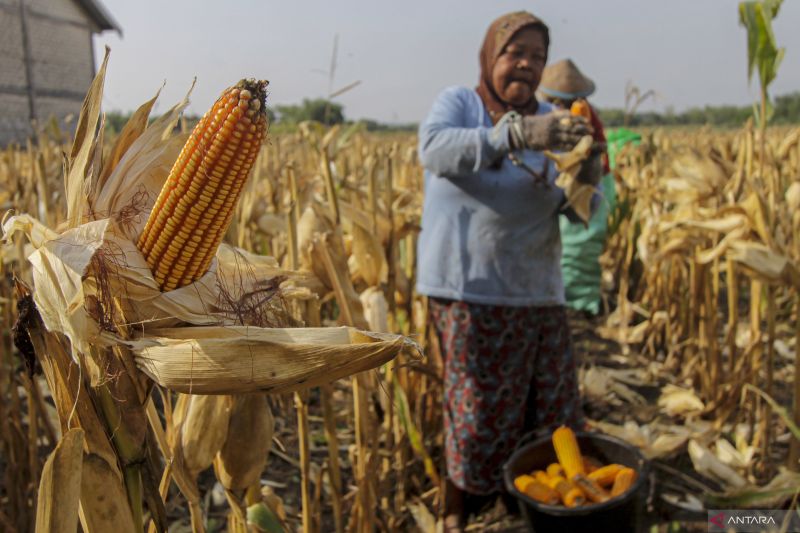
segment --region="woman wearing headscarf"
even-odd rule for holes
[[[550,36],[546,24],[528,12],[516,12],[499,17],[489,27],[480,52],[480,78],[478,88],[450,87],[439,95],[419,131],[419,155],[425,170],[425,197],[418,251],[418,292],[429,297],[429,312],[444,356],[444,406],[447,478],[445,525],[449,531],[460,531],[466,523],[464,500],[467,495],[493,495],[503,491],[501,468],[525,431],[552,429],[562,424],[581,427],[582,417],[574,360],[571,351],[560,265],[561,250],[558,219],[560,213],[579,221],[566,206],[564,191],[554,185],[557,172],[542,150],[569,150],[591,129],[584,119],[556,112],[547,104],[534,97],[547,59]],[[593,155],[583,166],[579,179],[596,184],[600,174],[599,157]]]

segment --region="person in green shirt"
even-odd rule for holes
[[[623,129],[609,131],[607,137],[596,110],[590,106],[592,113],[591,123],[596,141],[608,143],[608,154],[604,161],[604,174],[601,180],[602,198],[587,226],[569,223],[563,216],[560,220],[560,228],[562,243],[561,267],[567,304],[572,309],[595,315],[600,312],[601,298],[601,269],[598,259],[604,249],[608,226],[608,218],[616,204],[616,190],[613,172],[614,155],[627,142],[638,142],[640,138],[636,133]],[[541,98],[557,107],[569,109],[576,100],[589,98],[595,91],[595,83],[583,74],[570,59],[564,59],[548,66],[544,70],[538,92]]]

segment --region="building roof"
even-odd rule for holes
[[[113,30],[122,35],[122,29],[104,7],[99,0],[76,0],[77,2],[89,16],[101,31],[109,30]]]

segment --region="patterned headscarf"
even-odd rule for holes
[[[533,93],[530,101],[523,107],[517,108],[501,100],[497,94],[492,83],[492,72],[495,63],[514,34],[525,27],[535,27],[543,33],[546,47],[549,47],[549,31],[546,25],[539,19],[527,11],[519,11],[504,15],[493,21],[487,32],[480,51],[480,79],[477,91],[490,115],[492,122],[496,124],[506,112],[514,110],[523,115],[535,114],[538,108],[538,103]]]

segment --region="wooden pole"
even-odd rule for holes
[[[301,473],[302,529],[303,533],[312,533],[314,529],[313,524],[312,505],[310,483],[310,452],[308,406],[309,393],[307,388],[294,394],[294,400],[297,416],[299,449]],[[287,223],[289,266],[290,270],[295,271],[299,268],[297,225],[298,201],[296,181],[293,167],[290,162],[287,166],[288,179],[290,187],[292,203],[287,214]],[[295,315],[299,315],[299,306],[294,306]]]
[[[32,55],[27,20],[27,9],[25,5],[25,0],[18,0],[19,5],[20,27],[22,41],[23,59],[27,93],[28,97],[29,120],[32,122],[37,119],[37,110],[35,88],[32,65],[33,60]]]

